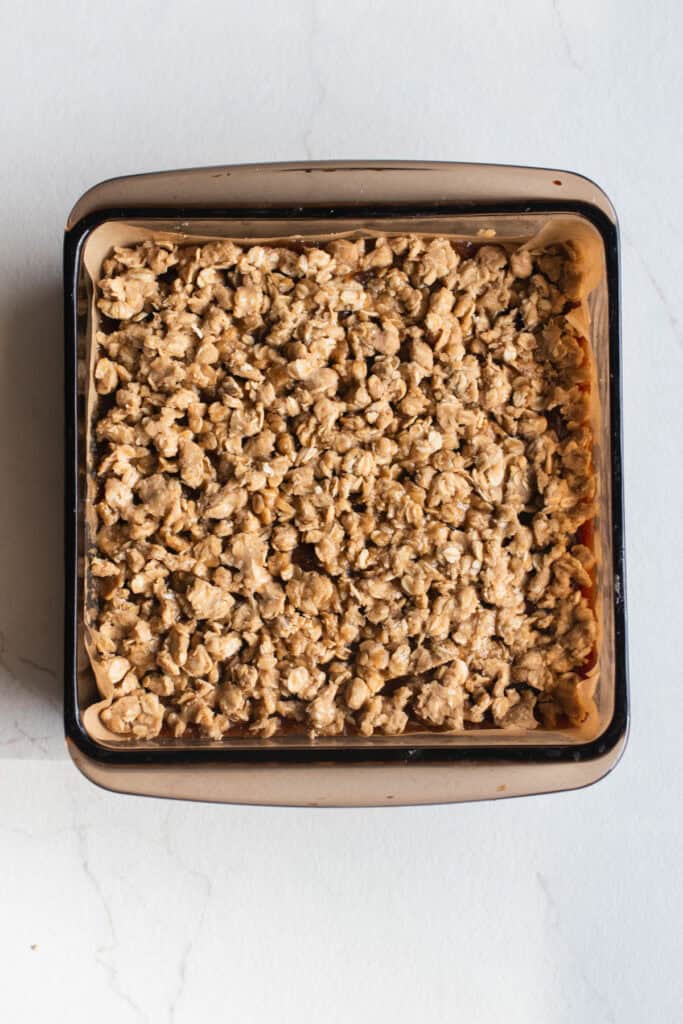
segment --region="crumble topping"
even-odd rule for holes
[[[595,559],[580,530],[594,515],[588,347],[567,319],[577,283],[570,252],[557,245],[537,254],[495,245],[403,236],[289,245],[146,243],[116,250],[104,263],[97,301],[105,329],[97,333],[92,463],[98,524],[87,556],[88,622],[99,689],[111,702],[100,718],[113,732],[138,738],[195,733],[212,739],[248,733],[268,738],[285,729],[317,735],[401,733],[407,729],[534,728],[586,716],[577,685],[595,651],[596,623],[590,600]]]

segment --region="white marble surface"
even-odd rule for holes
[[[649,7],[633,0],[484,3],[332,2],[295,3],[61,2],[22,4],[0,0],[4,41],[0,73],[1,205],[0,302],[0,950],[4,1020],[61,1020],[115,1022],[192,1022],[196,1020],[405,1021],[542,1024],[576,1021],[667,1024],[681,1019],[683,878],[680,863],[683,822],[679,792],[683,593],[680,536],[683,341],[681,215],[683,144],[680,128],[682,7],[673,0]],[[624,386],[633,724],[630,746],[616,773],[586,792],[485,805],[375,811],[297,811],[183,805],[111,796],[85,783],[65,757],[61,726],[61,231],[67,211],[83,189],[106,176],[177,166],[310,157],[463,159],[527,163],[580,170],[606,187],[622,218]]]

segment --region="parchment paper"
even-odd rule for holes
[[[84,646],[89,664],[80,671],[92,673],[102,700],[90,704],[82,713],[83,726],[93,740],[106,743],[130,743],[129,739],[111,732],[101,722],[100,713],[113,702],[112,687],[105,678],[96,658],[88,597],[92,589],[88,555],[97,524],[94,506],[95,488],[92,470],[92,430],[97,395],[93,385],[97,353],[96,334],[101,322],[96,303],[96,286],[103,262],[118,246],[132,246],[148,240],[186,245],[229,239],[239,245],[262,244],[288,245],[294,242],[323,243],[339,238],[384,237],[412,233],[425,237],[445,237],[454,242],[503,244],[510,251],[520,248],[537,254],[552,245],[563,245],[571,255],[576,277],[566,290],[576,307],[567,314],[567,320],[590,342],[589,295],[605,275],[603,243],[598,233],[589,222],[579,217],[551,214],[538,226],[539,217],[477,216],[451,219],[464,230],[445,232],[443,219],[413,221],[396,218],[391,229],[345,224],[336,232],[325,232],[330,220],[298,222],[299,231],[291,233],[292,221],[258,221],[250,220],[151,222],[107,222],[94,230],[84,248],[83,265],[90,297],[89,318],[83,378],[86,398],[85,447],[86,498],[84,511],[85,537],[85,562],[82,613]],[[578,700],[586,715],[585,721],[571,730],[574,736],[593,733],[598,716],[595,694],[598,681],[600,658],[578,687]],[[473,744],[485,737],[501,739],[501,730],[482,729],[467,733]],[[593,436],[599,437],[600,408],[597,400],[592,402]],[[597,650],[600,651],[600,593],[598,587],[595,610],[598,622]],[[592,395],[598,395],[595,377],[595,361],[588,343],[593,380]],[[518,730],[505,730],[505,737],[512,737]]]

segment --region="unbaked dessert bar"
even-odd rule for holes
[[[190,245],[150,241],[113,251],[103,264],[96,300],[100,321],[93,364],[89,484],[94,517],[86,548],[86,623],[90,656],[104,704],[100,721],[121,737],[196,736],[212,739],[297,733],[313,736],[400,734],[406,731],[535,728],[581,723],[588,710],[579,684],[595,660],[594,555],[590,541],[595,492],[592,455],[590,346],[572,323],[578,276],[570,244],[542,249],[402,235],[253,245],[222,241]]]

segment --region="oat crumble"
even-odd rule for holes
[[[142,738],[193,732],[208,738],[296,731],[322,736],[491,727],[548,727],[585,716],[577,685],[593,655],[597,628],[590,598],[595,558],[580,533],[594,513],[588,346],[567,319],[577,284],[570,252],[557,246],[540,253],[403,236],[282,246],[268,245],[146,243],[116,250],[104,263],[97,301],[105,329],[97,333],[93,462],[97,525],[86,560],[92,657],[102,695],[112,701],[100,718],[115,733]]]

